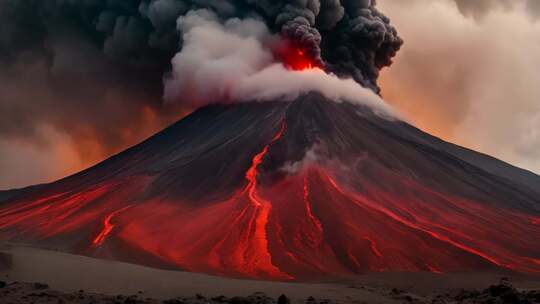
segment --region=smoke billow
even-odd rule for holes
[[[165,81],[165,99],[169,101],[187,100],[198,106],[202,104],[259,100],[293,99],[302,93],[317,91],[336,101],[344,100],[366,104],[387,112],[392,112],[375,93],[362,87],[352,79],[341,79],[318,68],[301,71],[291,71],[281,63],[276,62],[272,50],[280,47],[281,37],[271,33],[262,21],[255,19],[230,19],[223,21],[209,10],[197,10],[179,18],[178,27],[183,33],[184,47],[172,60],[172,71]]]
[[[330,94],[332,85],[342,86],[345,93],[335,96],[341,98],[361,96],[373,101],[372,94],[354,85],[353,80],[378,94],[377,78],[381,69],[389,65],[402,43],[388,19],[376,9],[374,0],[277,0],[225,0],[219,1],[195,0],[6,0],[0,2],[0,131],[3,141],[15,140],[30,143],[43,153],[57,154],[48,148],[44,130],[50,130],[61,135],[78,155],[81,163],[86,165],[144,138],[190,109],[191,105],[217,101],[217,97],[250,96],[256,100],[292,94],[303,90],[318,89]],[[214,57],[212,69],[196,71],[193,75],[184,75],[185,71],[195,72],[193,68],[210,68],[199,61],[187,62],[183,60],[204,60],[203,56],[188,58],[191,48],[202,44],[191,39],[209,29],[207,20],[198,30],[189,25],[190,16],[203,10],[211,17],[215,32],[235,38],[246,50],[224,50],[227,44],[210,46],[223,53],[223,58]],[[275,51],[279,45],[301,51],[318,69],[300,77],[277,63],[281,58]],[[282,75],[287,82],[267,83],[276,75]],[[227,84],[222,77],[230,81],[239,76],[240,83]],[[190,85],[193,95],[182,95]],[[164,96],[171,102],[163,103]],[[326,75],[321,69],[335,76]],[[350,78],[342,82],[338,78]],[[185,97],[201,98],[189,100]]]
[[[57,55],[50,51],[59,33],[67,30],[100,48],[110,58],[130,68],[165,73],[168,69],[170,56],[183,48],[183,30],[177,27],[178,19],[196,10],[203,9],[215,14],[219,19],[225,21],[232,18],[261,20],[273,34],[277,34],[302,51],[318,65],[341,76],[352,77],[365,86],[378,92],[377,79],[379,70],[391,64],[391,59],[400,48],[402,41],[388,19],[375,8],[376,3],[372,0],[353,1],[349,0],[262,1],[242,0],[209,1],[205,0],[148,0],[130,1],[108,0],[79,1],[51,0],[41,1],[29,0],[2,2],[2,54],[3,61],[15,59],[25,52],[41,52],[53,57]]]

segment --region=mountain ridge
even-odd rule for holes
[[[535,179],[515,181],[514,177],[529,177],[524,171],[469,150],[447,143],[401,121],[380,114],[368,107],[344,102],[335,102],[311,92],[291,102],[248,103],[233,105],[214,105],[202,108],[143,142],[89,169],[51,184],[39,186],[18,194],[8,193],[0,207],[0,239],[57,246],[65,251],[154,265],[159,261],[174,268],[222,275],[282,280],[345,276],[361,272],[402,271],[448,272],[486,269],[503,269],[531,273],[540,273],[540,249],[534,237],[540,233],[540,202]]]

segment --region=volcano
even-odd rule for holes
[[[366,272],[403,271],[455,272],[460,271],[503,270],[530,273],[540,273],[540,177],[485,155],[442,141],[402,121],[357,104],[331,101],[316,93],[308,93],[291,102],[272,102],[206,106],[145,141],[87,170],[53,183],[0,193],[0,236],[2,240],[57,248],[66,252],[196,272],[235,277],[281,280],[307,280],[315,278],[338,278]]]

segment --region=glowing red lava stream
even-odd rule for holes
[[[257,172],[258,167],[262,162],[268,151],[271,145],[279,140],[283,134],[285,130],[285,123],[282,123],[279,131],[273,138],[269,144],[265,146],[263,150],[253,158],[251,167],[247,171],[245,176],[249,183],[245,188],[244,193],[247,189],[250,200],[257,206],[261,206],[262,204],[256,193],[258,170]]]
[[[505,265],[498,261],[494,258],[486,254],[468,246],[455,241],[443,235],[441,235],[426,228],[420,226],[401,217],[395,213],[381,206],[371,203],[368,199],[358,198],[356,196],[352,197],[344,192],[337,184],[335,180],[328,175],[326,176],[334,188],[340,193],[345,196],[349,198],[355,203],[360,206],[362,205],[371,209],[376,210],[403,224],[404,225],[417,230],[422,231],[434,238],[447,243],[453,246],[461,249],[484,259],[498,266],[506,268],[511,268],[507,265]]]
[[[120,213],[132,207],[132,205],[130,205],[115,211],[106,216],[103,222],[104,226],[102,230],[96,237],[92,242],[92,247],[97,247],[101,246],[107,237],[112,231],[115,226],[111,221],[112,221],[113,217],[114,217]]]
[[[381,253],[378,249],[375,241],[368,237],[364,237],[370,244],[370,248],[373,253],[378,257],[381,258],[383,257]]]
[[[315,227],[319,236],[317,240],[316,240],[319,245],[322,241],[323,235],[323,228],[321,222],[317,219],[313,213],[309,199],[309,186],[308,181],[306,176],[304,179],[304,201],[306,212],[308,217]]]
[[[247,233],[250,233],[254,225],[254,236],[253,240],[255,243],[253,244],[255,251],[260,255],[256,257],[256,261],[250,261],[257,264],[264,263],[258,266],[262,266],[274,276],[292,279],[293,277],[284,273],[271,262],[271,255],[268,248],[268,243],[266,227],[267,227],[269,216],[272,206],[270,202],[260,197],[257,193],[257,185],[258,167],[262,162],[264,158],[267,154],[271,145],[278,141],[282,136],[286,128],[285,123],[282,123],[280,129],[268,145],[265,146],[261,152],[254,156],[251,167],[247,171],[245,176],[249,183],[244,190],[243,193],[247,192],[249,199],[252,203],[255,210],[254,216],[250,220],[248,226]],[[249,265],[254,267],[258,269],[257,265]]]
[[[426,263],[425,262],[425,266],[429,269],[430,272],[438,274],[441,274],[442,272],[434,267]]]

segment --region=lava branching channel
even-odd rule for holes
[[[301,280],[317,278],[336,278],[369,272],[400,271],[441,273],[501,269],[533,274],[540,274],[540,223],[538,194],[505,178],[494,178],[494,174],[470,173],[483,171],[472,162],[457,162],[448,152],[458,148],[437,140],[430,146],[431,137],[417,130],[377,116],[358,115],[359,108],[310,96],[291,103],[252,103],[230,106],[208,106],[139,145],[81,173],[51,184],[20,191],[10,199],[0,202],[0,240],[61,247],[68,252],[181,269],[224,276],[281,280]],[[336,156],[331,159],[325,154],[307,157],[315,145]],[[499,163],[511,175],[520,174],[519,169]],[[483,157],[471,151],[470,160]]]

